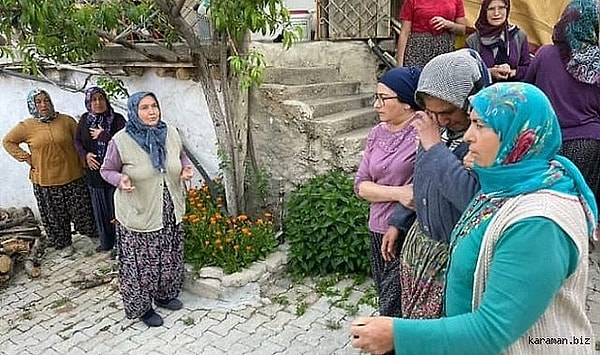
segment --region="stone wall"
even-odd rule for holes
[[[356,166],[356,150],[362,150],[364,140],[342,144],[335,144],[334,137],[313,120],[312,113],[315,109],[302,97],[286,97],[270,90],[256,89],[250,93],[250,127],[256,160],[260,168],[265,170],[270,176],[268,193],[264,197],[253,193],[249,206],[259,210],[265,207],[280,216],[282,205],[279,200],[281,190],[286,200],[295,185],[303,182],[315,175],[334,168],[342,168],[349,170]],[[254,45],[265,53],[268,68],[333,68],[336,74],[328,74],[331,70],[322,71],[330,78],[321,78],[321,81],[342,82],[358,82],[357,94],[362,98],[373,91],[376,81],[378,66],[377,60],[364,41],[333,42],[318,42],[296,43],[290,50],[286,51],[276,44],[261,43]],[[318,97],[326,98],[328,94],[327,90],[317,93]],[[375,122],[369,120],[365,125],[370,126]]]

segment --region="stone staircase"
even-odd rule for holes
[[[272,68],[266,69],[262,85],[259,90],[273,101],[273,105],[279,104],[289,120],[299,123],[302,134],[306,135],[308,151],[305,151],[305,157],[325,170],[335,167],[354,172],[360,161],[367,134],[377,121],[377,115],[371,104],[372,92],[360,93],[360,82],[356,82],[340,80],[338,69],[334,67]]]

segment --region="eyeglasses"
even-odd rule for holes
[[[384,94],[377,93],[373,95],[371,103],[373,104],[377,103],[378,106],[385,106],[385,102],[386,100],[395,99],[399,99],[399,97],[397,96],[384,96]]]
[[[487,12],[490,13],[499,13],[506,12],[508,7],[506,6],[498,6],[496,7],[491,7],[487,8]]]

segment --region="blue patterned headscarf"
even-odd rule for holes
[[[483,227],[507,198],[529,193],[544,189],[551,190],[579,197],[588,215],[588,229],[591,237],[595,237],[595,229],[597,222],[597,208],[594,196],[580,172],[570,160],[557,154],[562,142],[559,124],[550,102],[543,92],[535,86],[524,83],[498,83],[483,90],[471,98],[471,104],[475,112],[488,127],[498,134],[500,141],[499,151],[493,164],[489,167],[473,166],[474,171],[478,174],[481,188],[457,224],[453,232],[453,238],[465,233],[480,222]]]
[[[87,119],[86,123],[88,128],[97,128],[101,127],[105,132],[110,132],[114,117],[114,113],[107,96],[103,89],[94,86],[89,88],[85,91],[85,104],[87,111],[86,119]],[[106,110],[101,113],[95,113],[92,109],[92,99],[93,95],[100,93],[106,102]],[[101,162],[105,157],[107,142],[97,139],[93,141],[97,155]]]
[[[125,126],[126,132],[149,154],[153,167],[160,172],[165,172],[166,150],[165,143],[166,145],[167,127],[161,118],[156,126],[150,126],[143,123],[139,117],[138,112],[138,106],[140,101],[147,96],[151,96],[158,102],[155,95],[150,92],[137,92],[130,96],[128,102],[128,120]]]
[[[600,37],[599,33],[600,29],[599,25],[600,19],[600,3],[596,0],[572,0],[567,6],[563,12],[559,20],[555,25],[553,32],[553,43],[559,47],[562,59],[566,65],[567,71],[579,82],[600,86]]]
[[[54,109],[54,106],[51,99],[49,94],[44,90],[37,88],[30,90],[27,97],[28,112],[35,118],[44,123],[48,123],[52,121],[56,117],[57,113]],[[44,94],[50,102],[50,114],[46,116],[42,116],[39,112],[36,106],[35,101],[35,97],[40,94]]]

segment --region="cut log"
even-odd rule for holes
[[[12,268],[13,261],[12,260],[9,256],[5,255],[0,255],[0,273],[3,274],[9,274]]]

